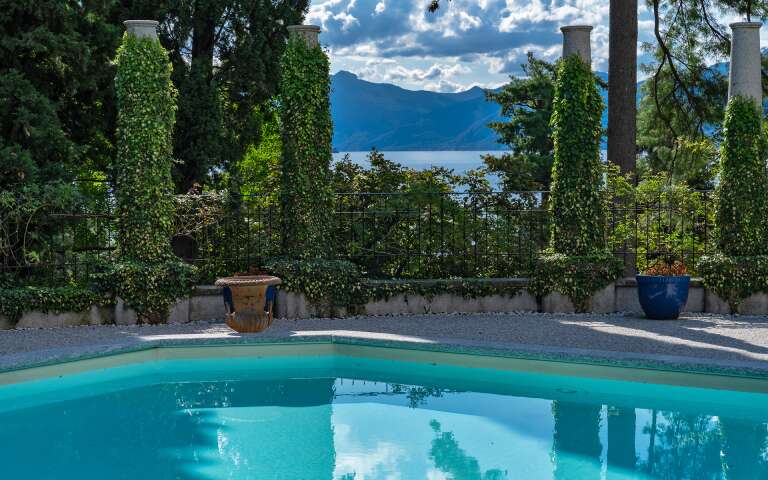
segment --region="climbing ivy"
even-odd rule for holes
[[[330,236],[331,220],[333,216],[333,201],[330,168],[332,157],[332,126],[329,97],[330,89],[329,62],[325,53],[319,45],[310,46],[301,35],[295,34],[290,37],[282,61],[282,78],[280,86],[280,103],[279,114],[281,121],[283,152],[282,156],[281,197],[283,249],[285,255],[294,258],[325,258],[329,256],[331,247]]]
[[[606,287],[620,276],[623,270],[623,261],[608,253],[599,253],[583,256],[570,256],[550,251],[541,256],[538,263],[536,273],[531,280],[530,291],[538,298],[542,298],[551,292],[558,292],[568,297],[572,302],[577,312],[585,312],[589,310],[591,296],[596,292]]]
[[[728,102],[723,128],[723,140],[721,148],[721,169],[716,198],[716,225],[715,234],[720,251],[726,255],[741,256],[761,255],[766,253],[766,222],[768,222],[768,173],[765,162],[765,148],[760,115],[752,99],[742,97],[735,97]]]
[[[45,313],[51,313],[80,312],[88,310],[94,304],[108,305],[111,301],[102,294],[94,290],[75,286],[55,287],[56,288],[27,286],[18,288],[0,289],[0,316],[4,316],[14,325],[19,321],[25,312],[38,311]]]
[[[742,300],[754,294],[768,291],[768,255],[742,256],[729,256],[722,253],[716,253],[702,257],[698,264],[698,270],[705,286],[726,302],[728,303],[731,313],[738,313],[738,309]]]
[[[194,279],[194,267],[182,263],[173,257],[170,246],[170,240],[174,227],[174,210],[173,185],[171,176],[172,158],[172,135],[175,122],[176,102],[176,91],[171,79],[171,65],[166,51],[157,39],[141,38],[126,32],[116,58],[117,71],[115,81],[118,108],[117,129],[117,157],[115,165],[118,235],[121,261],[106,268],[98,277],[104,289],[120,297],[136,311],[140,322],[159,323],[167,318],[169,308],[175,300],[188,294]]]
[[[117,129],[117,157],[115,165],[116,193],[120,253],[125,258],[144,262],[166,260],[171,255],[169,240],[172,234],[174,206],[171,176],[172,156],[172,134],[175,121],[176,91],[171,80],[171,65],[166,52],[157,39],[139,38],[127,32],[117,52],[115,86],[118,106]]]
[[[768,290],[768,222],[768,174],[765,161],[765,142],[760,113],[753,100],[738,96],[731,99],[726,108],[721,149],[720,179],[716,193],[715,234],[719,252],[702,258],[698,268],[703,277],[705,285],[730,304],[731,312],[736,313],[741,300],[755,293]]]
[[[603,103],[590,68],[578,55],[572,55],[560,61],[556,78],[554,103],[551,124],[553,132],[554,159],[549,210],[552,217],[551,245],[556,252],[568,255],[588,255],[604,249],[605,244],[606,208],[603,185],[603,168],[600,156],[600,141],[602,134],[601,119]]]
[[[336,307],[345,307],[366,302],[361,301],[362,277],[357,267],[351,262],[340,260],[298,260],[276,259],[268,261],[264,266],[264,270],[268,273],[277,276],[283,280],[282,288],[292,292],[302,293],[311,301],[317,303],[328,303]]]
[[[539,296],[556,291],[569,297],[578,311],[586,311],[590,296],[620,276],[622,262],[607,253],[606,237],[607,197],[603,180],[604,170],[600,157],[601,121],[603,103],[590,68],[578,55],[572,55],[560,61],[557,72],[551,125],[553,133],[554,157],[551,194],[548,207],[552,220],[550,248],[542,254],[532,279],[532,290]]]
[[[168,260],[161,262],[148,262],[126,261],[107,266],[103,272],[93,275],[99,284],[100,289],[124,300],[128,306],[136,312],[138,323],[147,323],[154,324],[166,322],[169,310],[177,299],[189,296],[192,292],[196,273],[195,267],[176,260]]]

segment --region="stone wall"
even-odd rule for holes
[[[514,296],[497,294],[476,298],[468,298],[454,294],[440,294],[432,296],[398,294],[386,300],[372,301],[351,313],[343,308],[332,308],[328,305],[319,305],[311,302],[302,294],[279,291],[275,308],[276,318],[301,319],[317,317],[343,317],[349,314],[380,315],[444,313],[523,312],[571,313],[575,310],[569,299],[557,293],[549,294],[540,303],[524,289],[525,279],[491,279],[495,285],[507,283],[521,288]],[[25,313],[16,328],[48,328],[87,325],[131,325],[136,323],[136,314],[119,299],[114,307],[94,306],[89,311],[55,314],[32,311]],[[220,288],[212,286],[198,286],[191,297],[179,301],[172,309],[169,319],[173,324],[200,321],[223,321],[225,312]],[[600,314],[620,312],[641,312],[634,278],[628,278],[615,283],[597,293],[592,299],[590,311]],[[700,281],[692,280],[685,312],[729,314],[728,305],[701,285]],[[749,315],[768,315],[768,294],[757,294],[742,302],[739,313]],[[0,329],[14,328],[7,319],[0,315]]]

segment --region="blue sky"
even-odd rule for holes
[[[426,13],[427,0],[312,0],[306,23],[321,25],[321,41],[330,53],[333,71],[348,70],[369,81],[392,83],[408,88],[438,91],[460,91],[478,85],[482,87],[495,87],[506,82],[509,75],[518,73],[528,51],[533,51],[538,57],[554,60],[559,56],[562,42],[558,27],[571,24],[593,24],[593,68],[607,72],[608,42],[608,0],[456,0],[446,3],[438,14]],[[653,23],[651,14],[641,0],[639,42],[652,40]],[[721,18],[724,23],[733,19]]]

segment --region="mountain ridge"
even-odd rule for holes
[[[409,90],[392,84],[371,82],[361,79],[353,73],[342,70],[332,76],[331,108],[334,125],[333,147],[335,151],[369,151],[372,147],[385,151],[407,151],[506,150],[507,146],[497,142],[498,134],[488,127],[489,123],[506,119],[500,115],[500,105],[485,100],[485,89],[478,86],[459,92],[438,92],[423,90]],[[603,114],[603,127],[607,126],[607,113]],[[607,77],[607,73],[596,72],[604,81]],[[605,101],[608,93],[601,90],[602,95]]]

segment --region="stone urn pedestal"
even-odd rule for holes
[[[218,279],[214,284],[223,287],[223,294],[226,312],[226,322],[229,327],[240,333],[257,333],[263,331],[272,324],[274,304],[276,296],[276,286],[282,283],[281,279],[271,276],[238,276]]]

